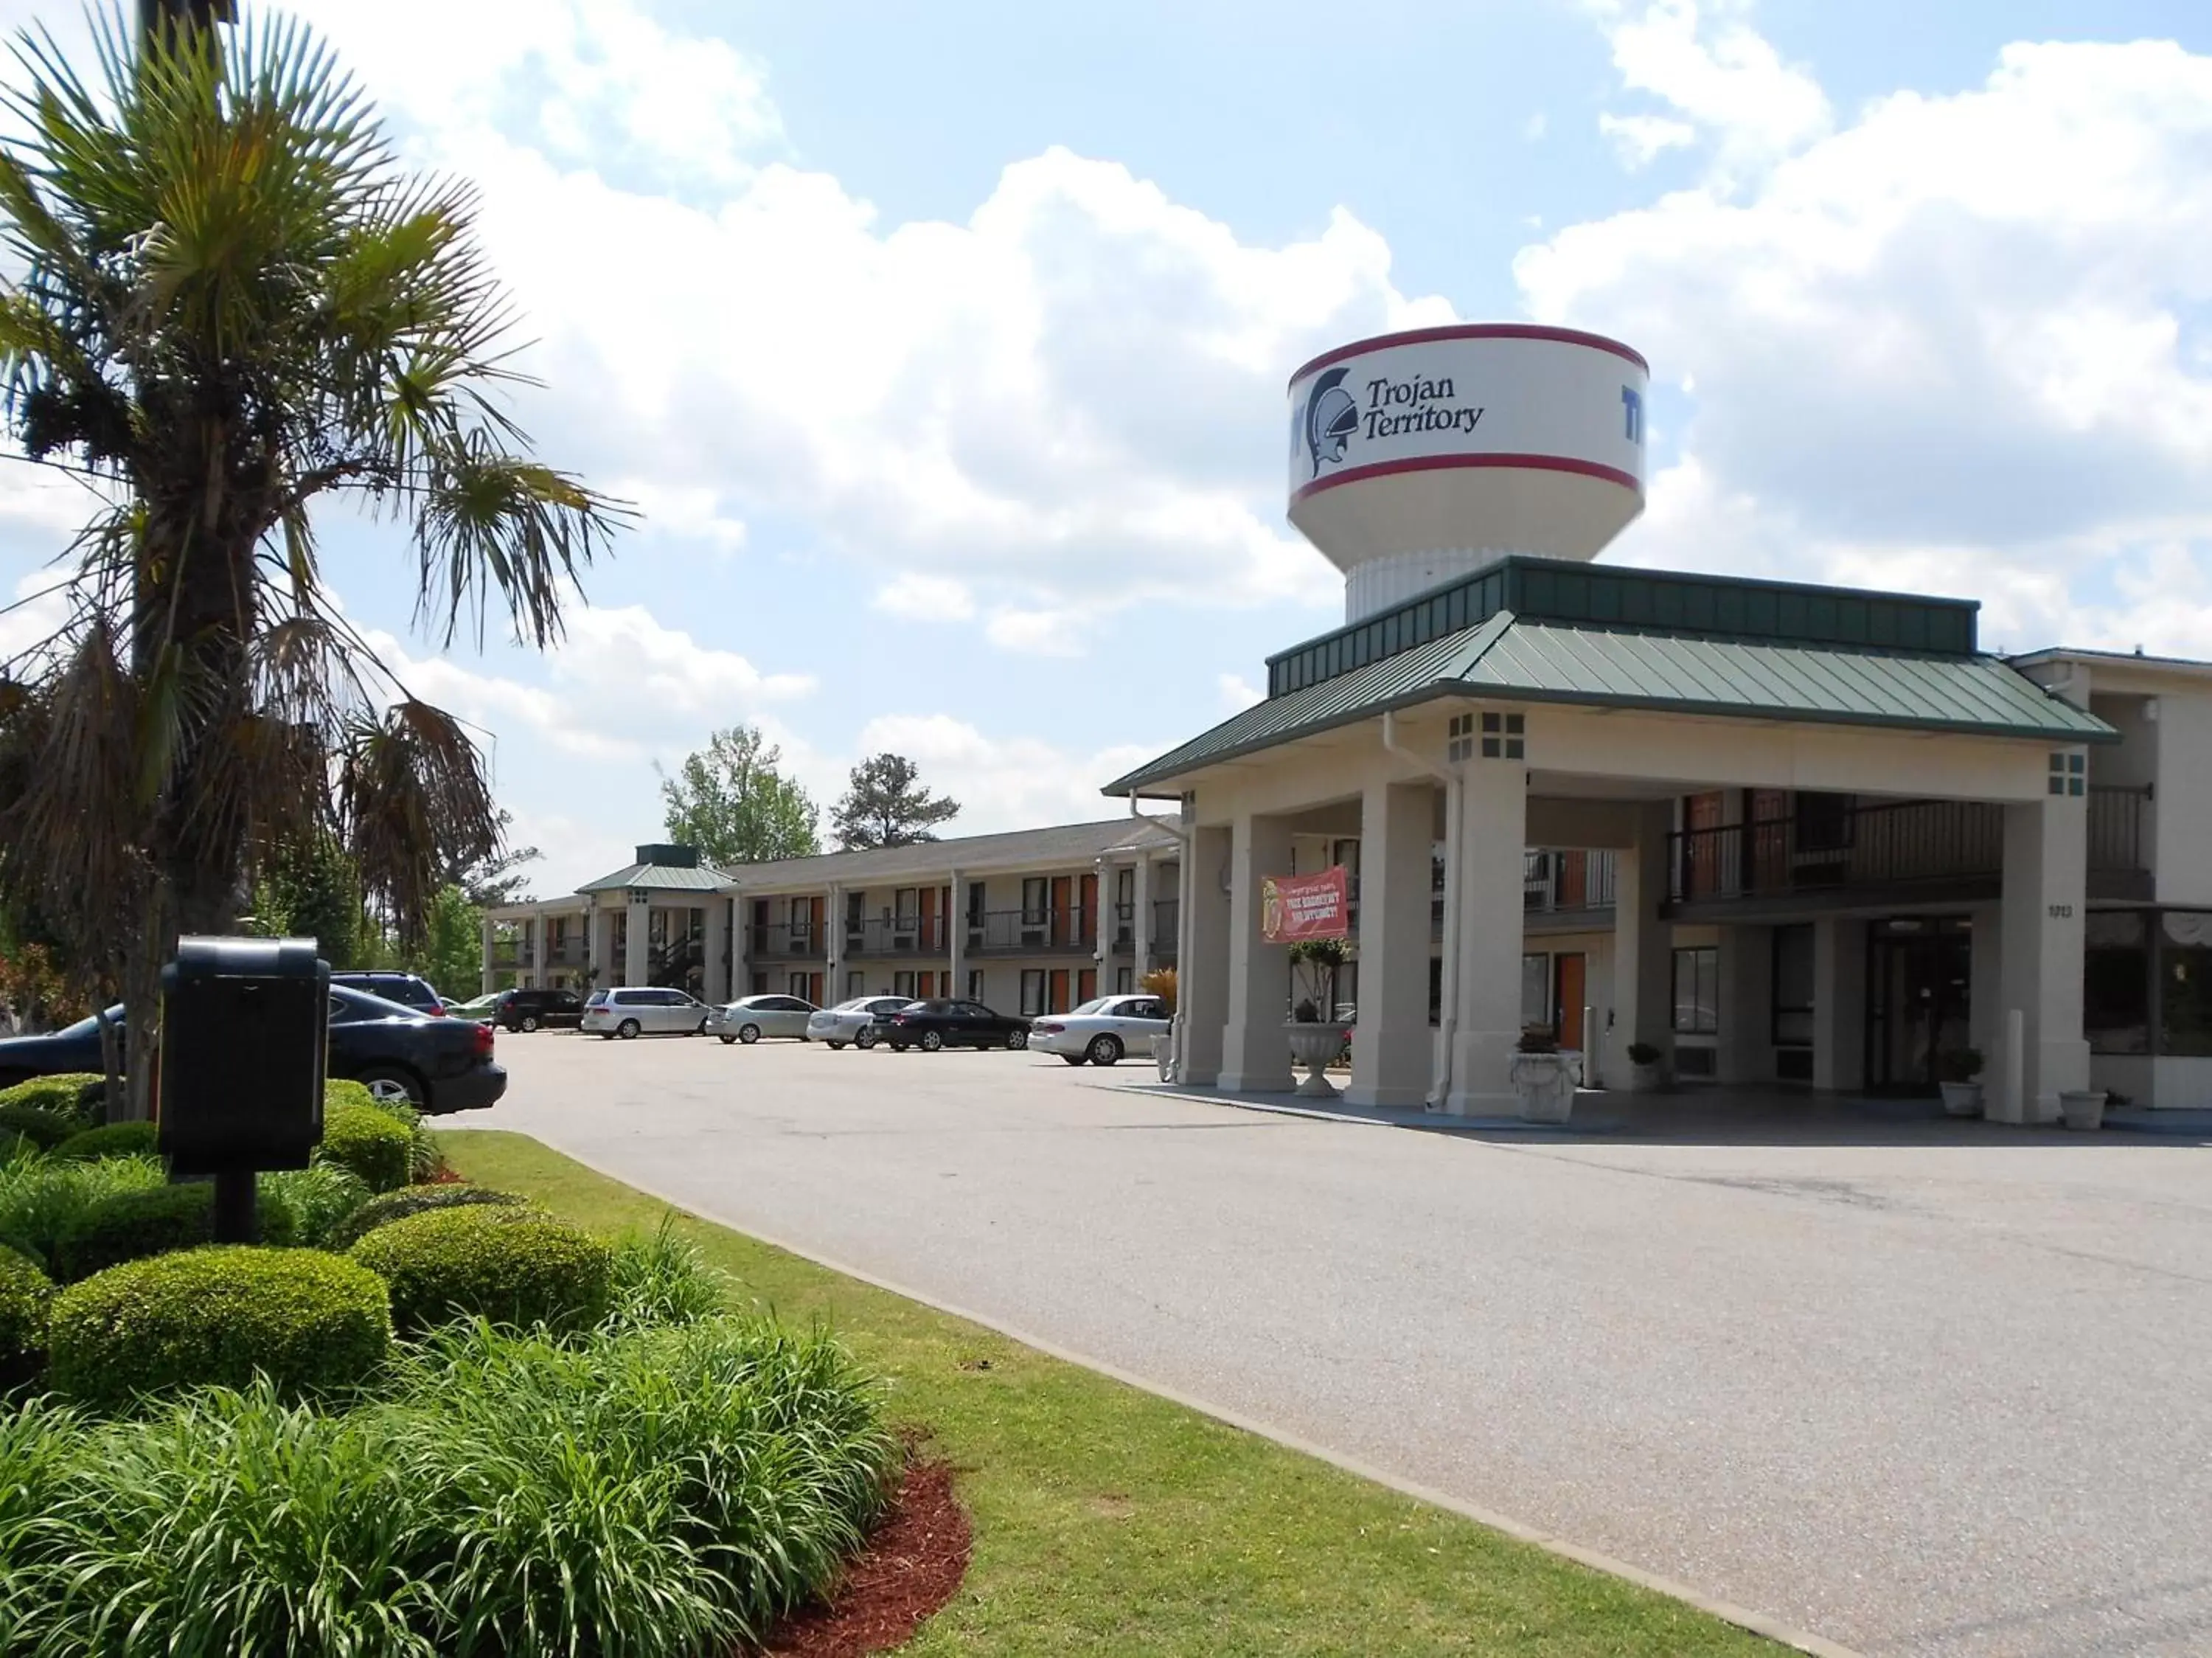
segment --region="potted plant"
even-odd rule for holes
[[[1571,1062],[1559,1049],[1555,1030],[1547,1026],[1525,1027],[1509,1066],[1510,1079],[1520,1102],[1520,1116],[1526,1121],[1565,1124],[1571,1119],[1577,1082]]]
[[[1664,1056],[1662,1050],[1652,1044],[1638,1040],[1628,1045],[1626,1054],[1632,1069],[1631,1087],[1636,1093],[1661,1091],[1665,1086]]]
[[[1944,1110],[1950,1116],[1966,1118],[1979,1115],[1983,1108],[1984,1085],[1978,1080],[1985,1062],[1980,1051],[1971,1046],[1942,1051],[1935,1059]]]
[[[2069,1131],[2094,1131],[2100,1130],[2107,1100],[2106,1092],[2097,1089],[2063,1090],[2058,1094],[2063,1125]]]
[[[1290,948],[1290,960],[1299,981],[1300,993],[1286,1027],[1293,1062],[1307,1068],[1307,1078],[1295,1091],[1303,1097],[1334,1098],[1337,1091],[1325,1076],[1325,1067],[1338,1057],[1344,1045],[1343,1028],[1331,1017],[1323,1017],[1323,1009],[1334,1015],[1335,973],[1349,955],[1343,940],[1333,938],[1301,939]]]

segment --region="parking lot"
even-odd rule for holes
[[[1160,1089],[1149,1065],[1075,1070],[1033,1052],[888,1053],[665,1038],[614,1044],[550,1033],[499,1038],[514,1085],[500,1107],[446,1122],[518,1130],[705,1215],[869,1274],[1872,1654],[2203,1654],[2212,1643],[2212,1195],[2210,1152],[2177,1137],[2052,1134],[1776,1109],[1679,1135],[1649,1113],[1620,1137],[1434,1134],[1258,1112]]]

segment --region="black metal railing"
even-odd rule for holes
[[[790,959],[825,959],[824,936],[808,923],[774,923],[752,928],[749,954],[755,961],[773,957]]]
[[[2003,806],[1993,802],[1925,801],[1824,810],[1814,818],[1778,817],[1673,833],[1669,838],[1670,897],[1678,901],[1785,895],[1850,887],[1942,881],[1996,875],[2002,870]]]
[[[979,923],[973,914],[967,917],[967,949],[978,953],[1043,953],[1091,949],[1096,940],[1096,917],[1089,909],[1055,911],[1006,911],[985,912]]]
[[[950,934],[944,917],[896,916],[864,919],[856,926],[848,921],[845,936],[848,954],[862,955],[945,955]]]
[[[1133,948],[1136,905],[1133,901],[1118,901],[1113,905],[1114,923],[1113,945],[1115,948],[1125,951]]]
[[[1610,908],[1615,901],[1616,862],[1612,851],[1530,850],[1524,854],[1524,911],[1530,913],[1564,913]]]
[[[2087,832],[2087,868],[2100,873],[2138,873],[2148,869],[2143,845],[2153,795],[2152,785],[2091,785],[2088,791]]]
[[[694,990],[703,980],[705,942],[702,934],[686,934],[661,947],[648,948],[647,984],[656,987]]]

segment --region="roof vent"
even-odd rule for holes
[[[635,847],[635,863],[667,868],[693,869],[700,866],[699,849],[696,846],[675,844],[641,844]]]

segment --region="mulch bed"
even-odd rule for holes
[[[761,1658],[856,1658],[895,1649],[909,1640],[923,1622],[951,1600],[959,1589],[970,1557],[970,1521],[953,1494],[952,1470],[945,1461],[909,1460],[900,1490],[863,1552],[854,1559],[830,1604],[789,1617],[770,1635]]]

